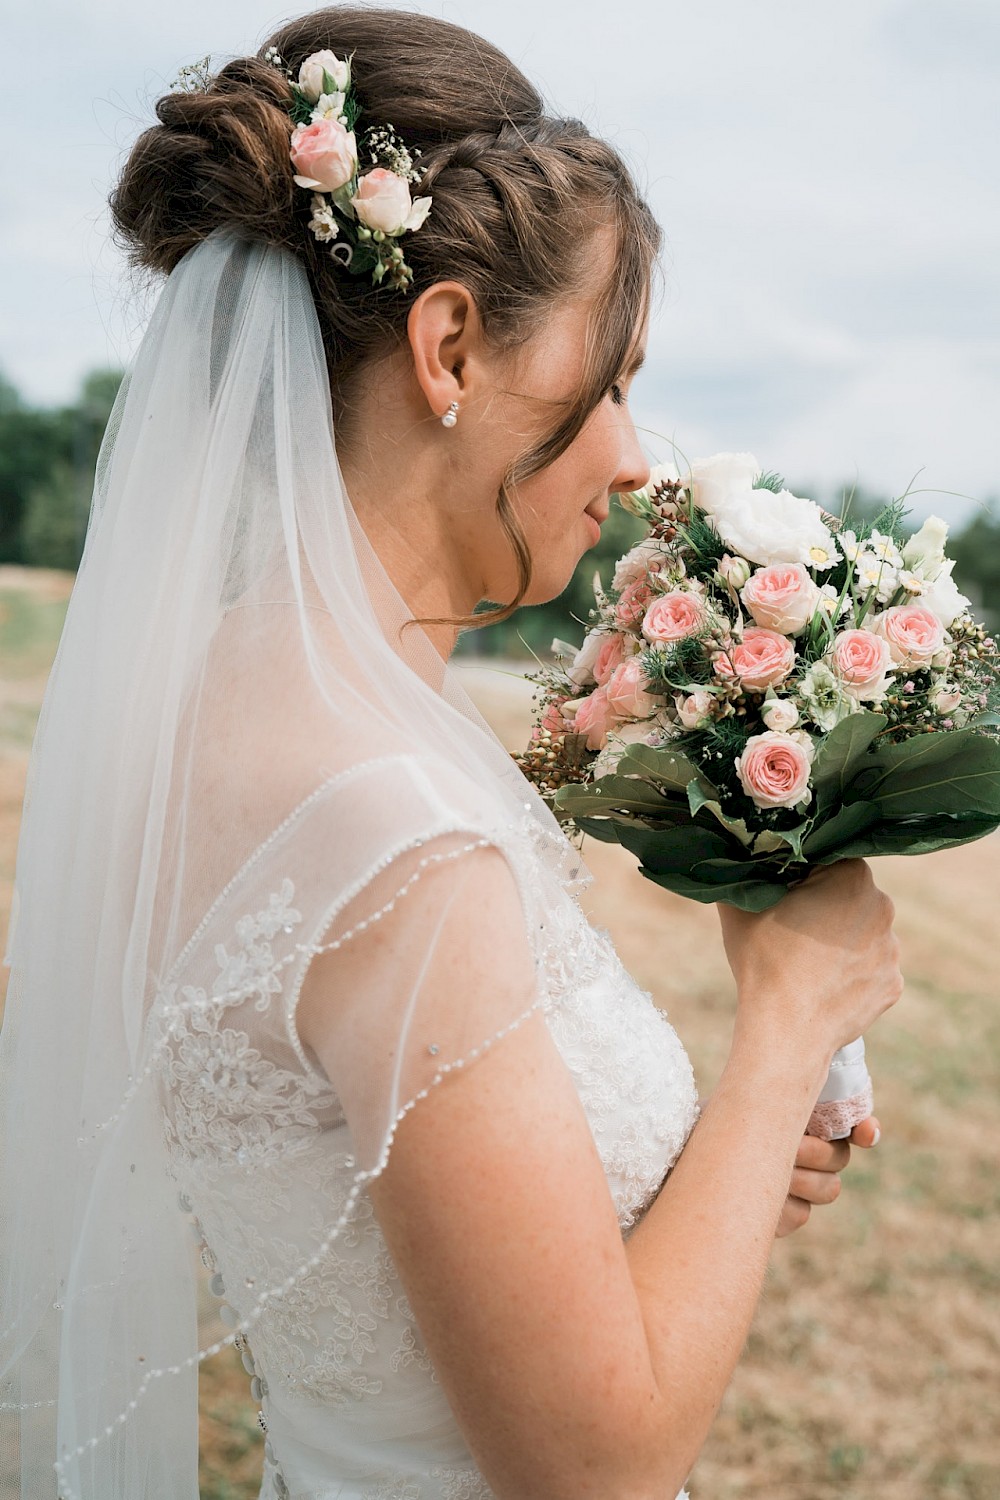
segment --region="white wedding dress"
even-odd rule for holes
[[[295,1031],[295,1006],[307,962],[294,945],[324,930],[323,887],[314,880],[297,881],[293,855],[302,829],[336,816],[342,774],[316,789],[253,855],[215,901],[168,976],[173,991],[200,999],[172,1021],[161,1070],[161,1093],[171,1168],[185,1210],[192,1213],[223,1318],[233,1328],[266,1288],[276,1289],[240,1346],[267,1437],[261,1500],[482,1500],[491,1494],[450,1411],[363,1187],[341,1232],[302,1277],[293,1275],[347,1205],[355,1169],[355,1147],[335,1090]],[[533,817],[490,833],[514,866],[523,892],[545,898],[548,916],[536,943],[546,1022],[579,1090],[625,1235],[653,1199],[694,1125],[698,1101],[690,1063],[670,1023],[624,969],[607,933],[592,926],[575,897],[556,885],[534,849]],[[407,773],[406,756],[360,768],[360,789]],[[415,808],[413,827],[425,827],[431,810]]]

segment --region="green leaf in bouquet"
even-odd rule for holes
[[[874,826],[815,859],[816,864],[830,864],[846,858],[865,858],[888,855],[909,856],[929,853],[977,840],[1000,826],[1000,816],[981,813],[958,813],[919,818],[905,818],[877,822]]]
[[[685,794],[689,782],[698,776],[698,770],[689,759],[677,750],[666,748],[655,748],[638,743],[628,746],[618,765],[618,773],[643,777]]]
[[[769,835],[778,842],[772,847],[774,852],[780,851],[782,847],[789,849],[797,862],[804,862],[807,857],[803,852],[803,841],[813,826],[814,820],[810,818],[790,829],[768,831]],[[761,838],[766,836],[762,834]]]
[[[703,860],[724,859],[731,855],[731,841],[720,828],[719,832],[689,822],[672,828],[651,828],[643,826],[620,824],[616,825],[616,835],[619,842],[637,856],[644,867],[662,873],[688,873]]]
[[[847,857],[837,852],[879,821],[880,813],[878,804],[870,801],[858,801],[843,805],[832,812],[831,816],[815,823],[803,846],[804,857],[812,863],[827,862],[835,858]]]
[[[812,769],[811,780],[820,810],[841,799],[868,755],[875,738],[888,724],[887,717],[864,709],[843,719],[819,741]]]
[[[1000,816],[1000,743],[972,729],[921,734],[878,749],[871,756],[853,785],[865,799],[877,801],[884,818],[972,812]]]
[[[574,826],[599,842],[612,843],[619,843],[618,832],[620,821],[609,818],[595,818],[581,816],[573,818]]]
[[[708,883],[678,872],[654,871],[640,865],[640,871],[644,876],[660,886],[678,895],[704,903],[720,902],[751,912],[763,911],[777,904],[787,892],[788,886],[780,882],[756,879],[749,876],[734,879],[729,882]]]
[[[1000,713],[994,712],[984,712],[977,715],[969,721],[964,727],[971,729],[1000,726]]]
[[[753,835],[748,829],[744,820],[728,816],[722,809],[717,792],[704,779],[696,777],[688,784],[687,791],[689,809],[693,819],[702,809],[706,811],[744,847],[749,847],[753,839]]]
[[[771,855],[787,848],[787,843],[783,835],[774,830],[763,830],[754,835],[751,852],[755,858]]]
[[[664,815],[666,797],[644,779],[616,774],[601,777],[592,783],[569,783],[559,788],[554,799],[556,808],[574,818],[577,812],[587,815],[600,816],[604,807],[655,817]]]

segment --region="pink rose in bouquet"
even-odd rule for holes
[[[864,628],[844,630],[836,637],[830,655],[831,665],[849,695],[859,701],[879,701],[884,697],[893,665],[890,649],[885,639]]]
[[[927,607],[918,605],[889,607],[872,619],[872,629],[886,641],[894,663],[908,670],[929,667],[945,643],[945,629],[939,617]]]
[[[778,563],[756,569],[741,591],[741,598],[757,625],[788,635],[799,635],[812,620],[820,600],[820,589],[801,563]]]
[[[705,605],[700,595],[689,591],[676,590],[655,597],[646,610],[641,623],[642,634],[648,642],[670,643],[697,633],[706,623]]]
[[[587,749],[598,750],[605,744],[608,730],[619,721],[608,699],[608,691],[606,686],[600,686],[587,698],[577,708],[573,724],[575,731],[586,735]]]
[[[742,640],[723,650],[714,659],[715,674],[723,678],[737,678],[743,687],[755,692],[764,692],[767,688],[777,686],[787,679],[795,666],[796,656],[794,645],[787,637],[773,630],[751,627],[745,631]]]
[[[807,801],[810,795],[809,780],[812,757],[801,741],[788,733],[767,731],[749,739],[741,756],[736,761],[739,778],[745,792],[757,808],[790,808]]]
[[[654,596],[652,587],[643,579],[639,579],[623,588],[614,609],[614,624],[620,630],[626,630],[640,623],[650,602]]]
[[[650,717],[658,706],[649,691],[650,684],[638,658],[633,656],[617,667],[606,684],[607,702],[613,713],[620,718],[643,719]]]

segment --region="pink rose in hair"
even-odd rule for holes
[[[787,679],[795,665],[795,648],[788,637],[769,629],[751,627],[746,630],[741,641],[715,656],[713,665],[717,676],[724,678],[738,678],[745,689],[756,692],[763,692],[769,687],[776,687]]]
[[[704,604],[700,596],[692,592],[678,590],[658,596],[649,604],[642,621],[642,634],[649,642],[672,643],[696,633],[704,626],[706,619]]]
[[[894,663],[908,669],[927,668],[944,645],[945,629],[940,619],[931,609],[921,605],[903,605],[884,610],[873,618],[870,628],[887,642]]]
[[[756,569],[741,591],[741,599],[758,626],[774,630],[787,635],[797,635],[807,626],[814,614],[820,598],[820,591],[802,563],[778,563]]]
[[[758,808],[792,807],[809,799],[810,753],[798,739],[789,734],[769,731],[749,738],[743,753],[735,762],[741,784],[746,793]]]
[[[296,127],[292,134],[290,149],[291,160],[296,169],[295,182],[301,187],[314,189],[320,192],[334,192],[349,183],[357,169],[357,146],[354,133],[349,131],[338,121],[331,119],[320,119],[308,125]]]
[[[626,586],[622,591],[615,607],[615,623],[620,630],[627,630],[639,624],[653,596],[653,590],[643,578]]]
[[[374,168],[359,179],[357,194],[350,200],[359,220],[371,230],[379,230],[390,236],[400,235],[404,230],[416,230],[423,224],[431,204],[430,196],[412,201],[407,181],[395,173],[383,168]]]
[[[608,730],[618,722],[618,718],[609,704],[606,687],[598,687],[595,692],[582,702],[576,712],[573,727],[576,732],[586,735],[587,748],[591,750],[601,750],[606,742]]]
[[[865,628],[844,630],[836,638],[830,653],[830,664],[848,694],[859,701],[878,701],[884,696],[893,664],[889,646],[885,639]]]
[[[656,705],[649,692],[649,681],[642,669],[639,659],[635,655],[618,665],[605,686],[609,706],[619,718],[642,719],[650,717],[655,710]]]

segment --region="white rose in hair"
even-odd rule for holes
[[[298,86],[309,101],[315,104],[326,91],[324,72],[333,80],[337,91],[345,93],[350,86],[351,72],[349,62],[343,60],[330,50],[326,49],[310,55],[301,65],[298,81]]]
[[[776,493],[763,489],[747,488],[721,501],[712,516],[713,523],[725,544],[753,562],[766,565],[774,563],[802,563],[806,568],[827,569],[837,561],[834,539],[825,523],[822,510],[815,502],[796,496],[787,490]]]
[[[376,168],[359,178],[357,195],[350,200],[358,219],[373,231],[377,230],[392,238],[398,236],[407,230],[416,230],[423,224],[431,205],[431,197],[422,198],[412,201],[408,184],[403,178],[384,168]]]
[[[709,514],[714,514],[718,506],[734,495],[750,489],[754,479],[760,472],[756,458],[750,453],[722,453],[706,459],[695,460],[691,466],[690,485],[695,503]]]

